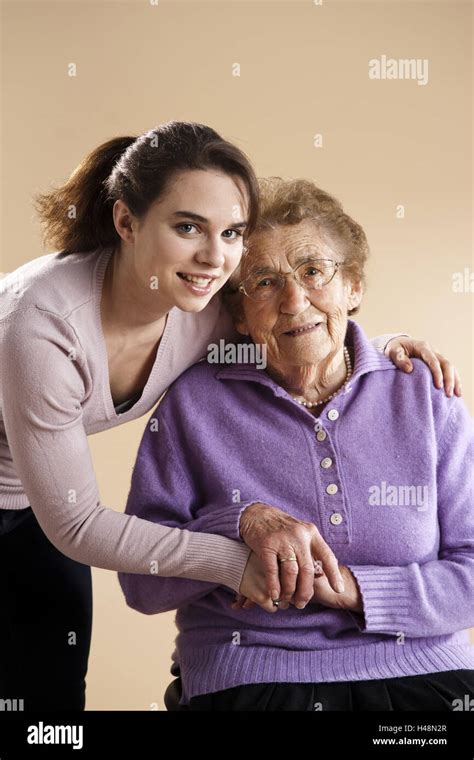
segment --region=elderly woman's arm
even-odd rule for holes
[[[323,578],[316,579],[314,602],[362,613],[353,616],[362,632],[400,634],[410,637],[445,635],[474,626],[474,438],[472,421],[463,403],[455,399],[453,408],[439,442],[438,473],[438,516],[440,532],[439,556],[436,560],[400,566],[348,565],[357,582],[359,594],[350,589],[345,571],[347,596],[337,597]]]

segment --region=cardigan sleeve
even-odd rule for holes
[[[1,385],[2,413],[10,451],[19,478],[40,526],[48,538],[62,553],[82,563],[111,570],[148,575],[158,567],[159,574],[202,580],[222,584],[238,591],[250,550],[241,543],[222,536],[193,532],[151,523],[134,515],[117,512],[101,503],[83,420],[82,403],[91,390],[94,379],[90,375],[82,346],[72,326],[62,317],[34,306],[7,318],[8,322],[3,324]]]
[[[422,637],[448,634],[474,626],[474,437],[472,420],[461,399],[453,397],[451,413],[444,427],[438,449],[437,478],[438,497],[437,502],[440,537],[438,558],[422,564],[414,563],[404,566],[368,566],[348,565],[357,580],[363,600],[363,615],[352,615],[361,631],[368,633],[402,633],[409,637]]]
[[[178,448],[177,440],[168,426],[164,416],[158,407],[148,422],[142,438],[132,475],[131,485],[125,513],[168,526],[189,530],[211,532],[235,539],[240,539],[239,526],[241,512],[254,501],[230,503],[201,508],[195,493],[195,483],[189,472],[183,465],[186,460],[186,451]],[[206,583],[175,578],[167,578],[119,573],[119,581],[129,606],[145,614],[163,612],[186,605],[210,593],[222,584]],[[249,557],[250,550],[242,544],[244,550]],[[195,516],[196,507],[199,506],[199,515]]]

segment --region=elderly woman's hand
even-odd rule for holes
[[[444,385],[446,396],[451,397],[454,391],[455,395],[460,397],[462,393],[459,375],[455,367],[440,353],[431,347],[428,342],[421,340],[416,340],[407,336],[397,336],[389,341],[385,348],[385,353],[399,369],[410,373],[414,369],[409,357],[421,358],[428,366],[432,372],[435,388],[441,389]]]
[[[301,521],[282,511],[267,504],[257,503],[246,508],[242,513],[240,521],[240,534],[243,540],[260,558],[266,578],[268,598],[292,601],[298,608],[302,608],[312,599],[314,591],[315,560],[326,575],[335,594],[344,592],[344,583],[335,555],[322,537],[314,524]],[[242,594],[249,596],[246,592],[241,589]],[[280,560],[281,578],[279,571]]]

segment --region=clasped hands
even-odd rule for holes
[[[269,612],[287,609],[290,604],[301,610],[309,603],[323,605],[327,607],[362,613],[363,607],[361,594],[354,576],[348,567],[338,564],[336,557],[322,537],[314,524],[301,521],[282,511],[267,504],[257,503],[246,508],[242,513],[240,521],[240,534],[243,540],[252,550],[244,572],[238,596],[231,606],[235,609],[249,609],[257,605]]]

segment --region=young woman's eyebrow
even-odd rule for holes
[[[193,212],[187,211],[177,211],[173,213],[173,216],[182,218],[186,218],[203,223],[208,223],[209,220],[204,217]],[[242,222],[230,223],[228,227],[239,228],[244,228],[247,226],[247,222],[243,221]]]

